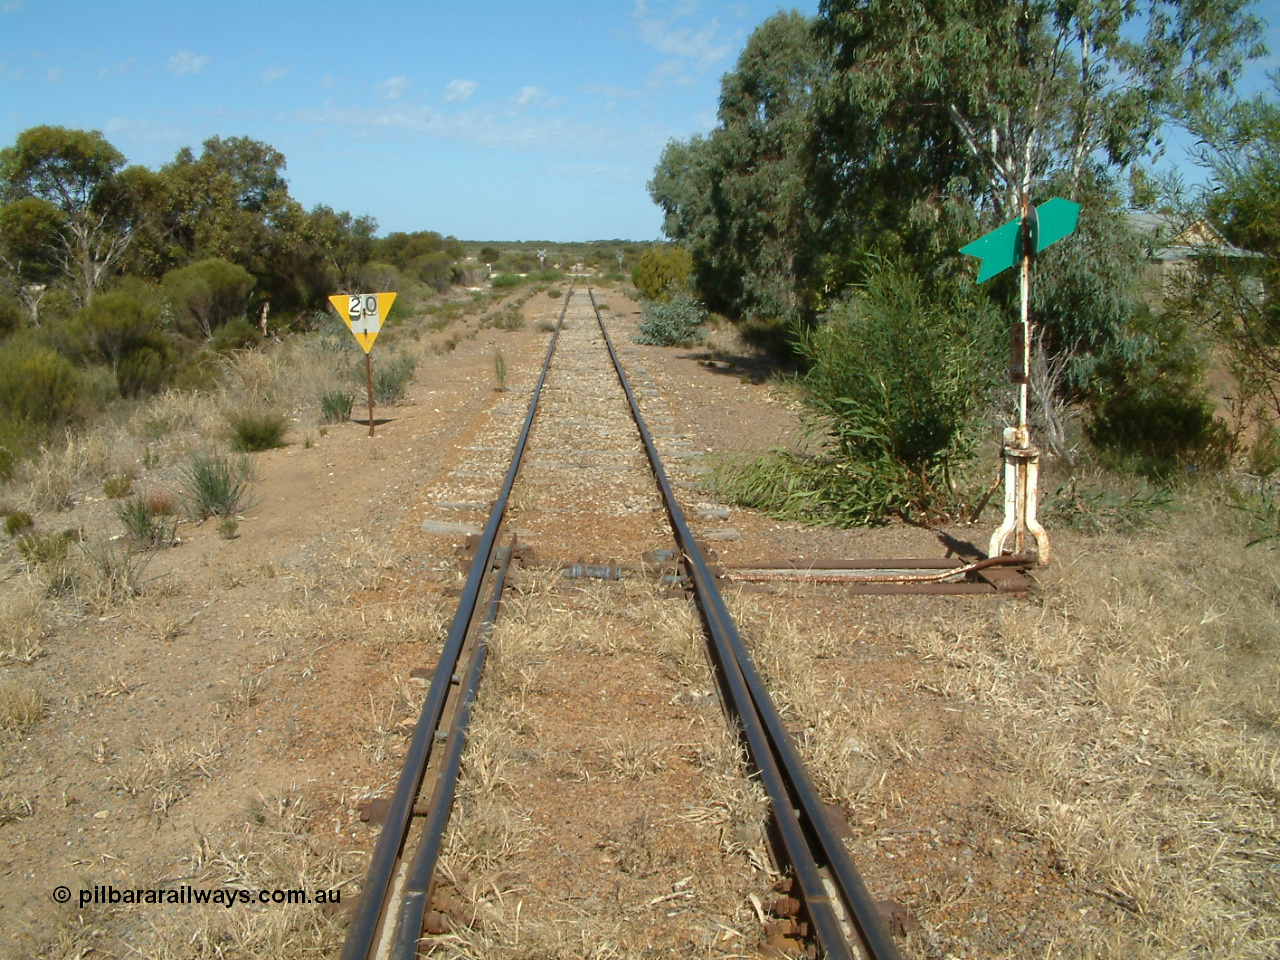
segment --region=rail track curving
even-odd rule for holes
[[[591,290],[569,288],[504,477],[475,548],[474,556],[421,710],[343,947],[342,960],[416,957],[423,946],[438,858],[447,828],[470,717],[511,563],[521,550],[507,516],[570,309],[577,320],[593,319],[644,451],[643,456],[656,487],[682,579],[697,610],[724,709],[737,729],[750,766],[769,799],[774,860],[791,879],[791,888],[812,943],[825,957],[894,960],[900,955],[874,900],[867,890],[814,785],[722,597],[712,571],[679,504],[659,450]]]

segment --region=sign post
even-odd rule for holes
[[[390,293],[333,295],[328,298],[353,334],[365,353],[369,411],[369,436],[375,436],[374,413],[371,367],[371,348],[396,297],[395,291]]]
[[[1029,305],[1032,264],[1037,254],[1053,243],[1074,232],[1080,207],[1077,203],[1054,197],[1035,208],[1023,194],[1021,215],[962,248],[960,253],[981,258],[977,282],[983,282],[1020,263],[1020,315],[1014,326],[1010,378],[1018,387],[1017,425],[1003,430],[1003,451],[1005,470],[1005,511],[1002,525],[992,534],[987,556],[1000,556],[1010,533],[1014,534],[1014,554],[1022,554],[1025,547],[1025,533],[1030,532],[1035,539],[1039,563],[1043,565],[1049,562],[1050,545],[1047,533],[1037,519],[1039,450],[1031,444],[1028,422],[1031,330]]]

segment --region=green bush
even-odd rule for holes
[[[249,480],[252,470],[250,462],[245,458],[234,459],[226,456],[209,453],[196,453],[181,469],[183,487],[189,513],[198,521],[212,516],[231,517],[244,509],[248,504]]]
[[[1166,478],[1185,468],[1218,468],[1225,464],[1230,444],[1229,432],[1225,423],[1215,417],[1212,403],[1202,396],[1158,392],[1154,394],[1126,393],[1109,396],[1097,405],[1093,419],[1087,426],[1088,437],[1111,465],[1154,479]]]
[[[88,410],[90,387],[87,377],[65,358],[51,349],[28,342],[15,342],[11,340],[0,345],[0,409],[5,412],[6,418],[49,428],[61,427],[81,420]]]
[[[645,305],[635,341],[639,343],[660,346],[686,346],[704,339],[703,325],[707,317],[707,310],[700,301],[685,293],[676,293],[668,299],[651,301]]]
[[[243,317],[236,317],[218,328],[210,340],[208,345],[211,349],[220,353],[224,353],[234,350],[254,348],[262,345],[263,339],[260,329]]]
[[[404,398],[409,383],[416,368],[416,360],[412,355],[405,353],[394,354],[373,371],[373,391],[375,404],[382,406],[398,402]]]
[[[6,481],[12,478],[20,462],[38,446],[38,432],[30,423],[0,413],[0,481]]]
[[[920,523],[962,515],[979,492],[966,475],[976,445],[988,434],[978,416],[990,391],[1000,381],[994,370],[1003,355],[1004,322],[987,302],[967,300],[960,290],[928,291],[921,279],[898,264],[877,260],[870,262],[867,281],[852,298],[832,309],[824,324],[800,338],[799,349],[810,367],[798,384],[810,430],[827,438],[820,456],[802,458],[779,453],[719,468],[716,487],[745,503],[801,520],[852,525],[880,521],[893,513]]]
[[[1231,442],[1226,424],[1214,417],[1214,406],[1205,393],[1205,375],[1210,344],[1182,317],[1172,312],[1156,313],[1148,311],[1134,318],[1121,345],[1100,368],[1090,421],[1086,425],[1086,433],[1107,465],[1153,479],[1163,479],[1187,468],[1217,468],[1225,464]]]
[[[187,332],[202,335],[207,341],[221,327],[235,319],[244,317],[248,304],[249,295],[257,281],[242,267],[220,258],[213,258],[200,261],[167,273],[162,280],[162,287],[171,306],[178,325]]]
[[[12,297],[0,295],[0,335],[6,335],[21,328],[27,319],[28,314],[19,301]]]
[[[73,339],[88,356],[100,359],[117,372],[123,360],[136,351],[148,348],[154,351],[162,343],[155,294],[140,289],[136,295],[125,290],[117,289],[99,294],[77,314],[68,331]]]
[[[22,511],[17,511],[5,516],[5,531],[12,538],[26,533],[32,529],[34,525],[33,519],[29,513]]]
[[[679,293],[688,293],[692,290],[693,260],[689,251],[679,246],[668,245],[650,247],[642,253],[638,263],[632,272],[632,280],[642,297],[652,300],[662,300]]]
[[[513,273],[502,273],[493,277],[491,281],[491,287],[494,289],[501,289],[515,287],[525,282],[525,278]]]
[[[350,392],[342,390],[330,390],[321,393],[318,399],[320,410],[320,422],[328,424],[345,422],[350,419],[353,405],[353,398]]]
[[[168,365],[162,352],[153,346],[145,346],[124,356],[117,367],[115,374],[118,389],[122,397],[131,398],[158,393],[164,388],[168,374]]]
[[[231,443],[234,450],[243,453],[258,452],[283,446],[288,424],[284,415],[274,411],[260,410],[250,410],[229,414],[228,419]]]

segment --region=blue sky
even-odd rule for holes
[[[213,135],[248,136],[270,144],[286,156],[291,193],[308,208],[320,203],[377,218],[382,232],[430,229],[464,239],[573,240],[658,238],[661,218],[644,187],[667,140],[707,131],[714,125],[720,77],[732,67],[751,30],[780,7],[776,0],[624,0],[620,2],[377,2],[194,0],[0,0],[0,145],[10,145],[21,130],[41,123],[100,130],[132,162],[155,168]],[[1275,55],[1249,70],[1248,86],[1258,88],[1278,61]],[[1280,27],[1280,0],[1257,6],[1262,17]],[[812,16],[819,0],[782,4]],[[1280,52],[1280,31],[1268,30],[1268,46]]]
[[[100,130],[132,162],[155,168],[213,135],[244,135],[269,143],[286,155],[291,193],[308,208],[318,203],[376,217],[382,231],[431,229],[466,239],[657,239],[662,218],[644,189],[665,142],[713,127],[720,79],[733,65],[751,30],[779,8],[776,0],[703,3],[693,0],[502,2],[273,2],[1,0],[0,5],[0,144],[11,144],[19,131],[41,123]],[[818,0],[787,5],[815,14]]]

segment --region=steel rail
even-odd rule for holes
[[[598,323],[631,409],[679,546],[688,565],[699,607],[715,648],[720,668],[733,699],[752,755],[770,799],[774,818],[821,944],[828,957],[853,957],[851,946],[828,895],[815,854],[820,854],[834,881],[845,914],[856,933],[863,952],[872,960],[902,960],[876,905],[828,817],[824,805],[728,611],[701,549],[685,520],[615,348],[589,287],[588,291]]]
[[[391,952],[392,960],[415,960],[422,935],[436,863],[451,812],[472,710],[486,657],[488,642],[499,608],[508,567],[516,546],[514,533],[509,546],[492,581],[490,599],[463,678],[463,696],[451,723],[444,755],[419,843],[405,879],[395,937]]]
[[[484,580],[490,568],[498,534],[538,408],[538,404],[573,291],[572,283],[566,296],[503,485],[485,527],[410,742],[402,770],[370,862],[369,869],[343,945],[341,960],[370,960],[390,897],[389,892],[411,824],[414,805],[429,763],[434,735],[440,722],[465,641],[471,629]]]

